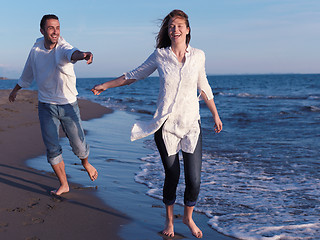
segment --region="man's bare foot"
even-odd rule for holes
[[[50,191],[50,194],[60,196],[61,194],[69,192],[69,186],[63,187],[65,186],[60,186],[58,189]]]
[[[83,166],[87,172],[91,180],[94,181],[97,179],[98,175],[98,173],[96,169],[88,162],[84,163],[83,162]]]
[[[184,224],[188,226],[193,236],[195,236],[197,238],[202,238],[203,234],[201,230],[197,227],[193,220],[194,219],[188,219],[184,218],[183,221]]]
[[[162,235],[163,234],[166,236],[170,237],[174,237],[174,226],[172,222],[166,221],[165,229],[162,231]]]

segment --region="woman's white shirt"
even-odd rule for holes
[[[213,94],[207,79],[205,69],[205,56],[204,51],[188,46],[185,56],[185,63],[181,66],[171,47],[156,49],[142,65],[132,71],[125,73],[125,79],[135,79],[139,80],[147,77],[158,69],[160,85],[156,111],[151,121],[145,122],[139,122],[135,123],[132,129],[131,136],[132,141],[142,138],[154,133],[163,125],[162,134],[167,151],[169,156],[177,153],[180,149],[185,152],[189,153],[193,153],[197,143],[200,131],[199,120],[200,122],[199,105],[199,97],[202,90],[209,100],[213,98]]]

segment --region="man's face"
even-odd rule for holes
[[[43,35],[45,39],[45,42],[49,45],[53,45],[57,44],[60,34],[60,24],[58,20],[54,19],[48,19],[46,22],[44,29],[40,29],[40,30]]]

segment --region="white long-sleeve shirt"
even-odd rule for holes
[[[78,94],[76,87],[76,78],[71,57],[74,52],[79,49],[73,47],[61,37],[59,39],[55,48],[49,50],[44,47],[44,37],[37,39],[30,52],[20,79],[18,81],[18,85],[24,88],[28,88],[35,79],[38,87],[38,100],[41,102],[55,104],[66,104],[75,102],[77,99],[76,97]]]
[[[185,61],[182,66],[178,61],[176,56],[172,51],[171,47],[156,49],[142,65],[135,69],[124,74],[126,79],[135,79],[139,80],[147,77],[152,74],[155,70],[158,70],[160,83],[159,94],[157,104],[157,108],[152,120],[148,122],[141,122],[135,123],[132,129],[131,136],[132,141],[142,138],[154,133],[163,125],[162,135],[166,146],[167,151],[169,156],[177,153],[180,149],[185,152],[190,153],[194,152],[198,139],[200,131],[199,122],[200,118],[199,109],[199,93],[204,92],[209,100],[213,98],[213,94],[207,79],[205,69],[205,56],[204,51],[188,46],[185,56]]]

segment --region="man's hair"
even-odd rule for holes
[[[44,30],[45,28],[46,21],[50,19],[54,19],[59,20],[59,19],[56,15],[52,14],[46,14],[48,15],[44,15],[41,20],[40,24],[40,28]]]

